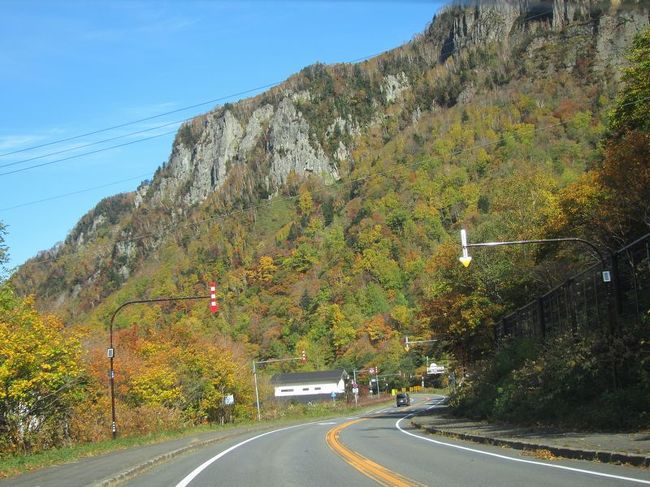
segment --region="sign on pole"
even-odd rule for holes
[[[211,282],[209,283],[210,291],[210,309],[211,313],[215,313],[218,311],[219,307],[216,298],[216,282]]]

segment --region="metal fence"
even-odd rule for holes
[[[600,331],[614,333],[633,323],[639,323],[644,315],[650,310],[650,233],[611,255],[611,282],[604,282],[600,263],[589,268],[540,297],[508,315],[495,325],[495,335],[497,343],[507,337],[521,338],[525,337],[543,340],[555,334],[570,332],[579,335]]]

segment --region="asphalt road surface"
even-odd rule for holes
[[[390,407],[362,417],[341,418],[330,421],[312,422],[236,438],[178,457],[143,474],[125,484],[131,487],[158,486],[185,487],[226,486],[307,486],[313,487],[390,485],[401,486],[496,486],[500,487],[577,486],[585,487],[650,485],[650,471],[630,467],[571,460],[544,461],[513,450],[453,440],[420,433],[410,427],[409,416],[427,408],[436,407],[441,397],[418,396],[410,408]]]

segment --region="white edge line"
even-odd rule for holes
[[[233,446],[216,455],[197,467],[177,484],[176,487],[187,487],[191,481],[195,478],[204,470],[213,463],[237,448],[262,437],[275,433],[307,425],[318,424],[314,422],[310,422],[274,430],[252,437]]]
[[[643,484],[650,485],[650,481],[646,480],[603,473],[587,470],[535,461],[521,459],[484,451],[462,446],[444,442],[428,438],[414,434],[403,429],[400,425],[401,421],[413,417],[416,413],[412,413],[403,417],[395,423],[395,427],[404,434],[439,445],[480,454],[510,461],[523,463],[564,470],[596,476],[610,478],[627,481]],[[438,403],[426,409],[427,410],[431,409],[437,406]]]

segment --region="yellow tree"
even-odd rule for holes
[[[14,451],[25,451],[41,445],[59,444],[64,440],[73,405],[82,397],[84,376],[80,363],[80,345],[77,337],[69,335],[59,320],[53,316],[41,316],[35,309],[32,298],[18,299],[10,288],[3,286],[0,290],[0,443],[2,448]]]

